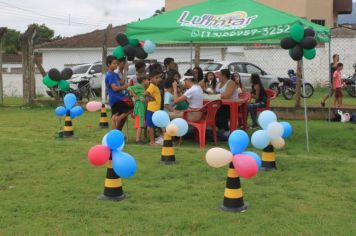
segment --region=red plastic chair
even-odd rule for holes
[[[205,104],[200,110],[188,110],[184,111],[183,115],[183,119],[187,120],[188,125],[195,127],[197,129],[199,136],[199,140],[200,148],[203,149],[205,148],[205,140],[206,130],[207,126],[211,126],[213,130],[214,144],[217,145],[216,126],[215,121],[215,117],[218,110],[221,106],[223,101],[219,100],[215,100]],[[202,114],[202,118],[201,120],[197,122],[189,121],[188,118],[188,113],[191,112],[201,112]]]
[[[238,124],[239,124],[241,128],[241,124],[246,132],[248,127],[247,122],[248,111],[247,106],[248,108],[248,103],[250,102],[251,98],[251,94],[248,92],[242,92],[240,93],[239,94],[239,99],[241,100],[241,104],[239,106],[238,111],[238,120],[239,120]]]
[[[265,89],[265,90],[267,97],[266,107],[262,108],[257,108],[256,110],[257,112],[261,112],[266,110],[270,110],[270,101],[276,98],[276,93],[271,89]]]

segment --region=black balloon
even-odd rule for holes
[[[58,70],[54,68],[53,68],[49,70],[48,75],[49,76],[51,80],[58,81],[62,80],[61,79],[61,75],[59,71],[60,70]]]
[[[133,60],[136,54],[136,50],[132,45],[128,44],[122,49],[124,49],[124,53],[126,57],[127,55],[128,60],[131,61]]]
[[[309,37],[304,37],[300,44],[302,48],[307,49],[313,49],[317,44],[317,43],[314,37],[308,36]]]
[[[287,37],[287,38],[282,39],[280,43],[280,46],[284,49],[289,49],[293,48],[296,44],[296,43],[291,37]]]
[[[303,49],[298,43],[292,50],[291,55],[292,59],[296,61],[298,61],[302,59],[303,55]]]
[[[310,28],[306,28],[304,31],[304,37],[315,37],[315,31],[314,30]]]
[[[140,59],[145,59],[149,56],[148,55],[144,50],[142,47],[136,47],[136,54],[135,56]]]
[[[125,33],[118,33],[116,36],[116,40],[119,45],[123,47],[128,44],[128,39]]]
[[[73,74],[73,72],[71,68],[64,68],[61,72],[61,78],[65,80],[67,80],[71,78]]]

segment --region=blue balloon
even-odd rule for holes
[[[57,107],[55,110],[55,114],[58,116],[65,116],[66,115],[66,111],[65,107],[61,106]]]
[[[247,151],[242,153],[243,154],[245,154],[253,158],[256,162],[258,166],[259,171],[260,170],[262,166],[262,161],[258,154],[254,152]]]
[[[283,126],[284,130],[283,134],[282,135],[283,138],[287,138],[291,136],[293,131],[293,129],[290,123],[288,122],[281,122],[279,123]]]
[[[134,175],[137,169],[136,161],[135,160],[130,154],[123,152],[115,150],[116,151],[112,151],[112,166],[115,173],[119,176],[123,178],[128,178]]]
[[[267,131],[263,130],[259,130],[253,133],[251,138],[251,142],[254,147],[258,149],[263,149],[268,146],[268,145],[270,142],[270,137],[268,135]]]
[[[121,146],[124,142],[124,135],[121,131],[117,130],[111,130],[107,135],[106,139],[107,145],[110,149],[115,150]]]
[[[171,121],[171,124],[173,124],[177,126],[178,127],[178,131],[176,135],[176,136],[180,137],[185,135],[188,131],[189,126],[188,125],[188,124],[184,119],[180,118],[176,118]]]
[[[64,102],[65,106],[67,109],[71,109],[74,105],[76,102],[76,96],[73,94],[71,93],[69,93],[65,95],[64,98]]]
[[[230,135],[228,141],[230,149],[230,150],[234,156],[235,155],[238,154],[244,151],[247,147],[249,143],[249,137],[247,133],[245,131],[241,130],[234,130]]]
[[[268,110],[261,112],[258,118],[258,122],[262,129],[267,129],[268,125],[273,122],[275,122],[277,121],[277,117],[275,113],[269,110]]]
[[[107,139],[107,135],[109,134],[105,134],[103,138],[102,139],[102,145],[107,146],[108,148]],[[123,141],[123,144],[118,148],[115,150],[122,151],[125,145],[125,141]]]
[[[154,53],[156,48],[156,47],[155,43],[149,40],[145,40],[143,48],[146,53],[149,54]]]
[[[72,120],[76,118],[76,116],[74,112],[73,114],[70,110],[70,117]]]
[[[152,121],[155,126],[162,128],[166,127],[170,122],[170,119],[168,113],[162,110],[157,110],[159,111],[154,112],[152,116]]]
[[[81,106],[76,106],[70,110],[71,116],[73,113],[74,118],[75,117],[81,116],[84,112],[84,111]]]

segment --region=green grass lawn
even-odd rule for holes
[[[100,113],[87,113],[73,121],[75,137],[64,140],[56,139],[59,123],[51,108],[22,108],[0,108],[0,235],[354,235],[356,231],[356,174],[355,137],[356,125],[318,121],[310,121],[310,153],[306,153],[304,125],[303,121],[291,121],[294,128],[294,135],[287,140],[285,150],[276,151],[278,171],[258,173],[256,178],[241,181],[245,200],[249,205],[248,212],[240,214],[222,212],[217,209],[223,199],[227,168],[214,169],[207,165],[204,158],[206,151],[201,151],[196,143],[188,141],[181,147],[176,147],[175,152],[179,165],[167,166],[159,165],[161,147],[139,146],[133,144],[133,128],[130,128],[130,142],[126,145],[124,150],[134,156],[139,167],[134,177],[122,180],[124,191],[130,197],[120,202],[103,202],[95,199],[103,192],[106,167],[93,167],[87,162],[86,154],[90,147],[101,142],[102,137],[108,130],[97,129]]]

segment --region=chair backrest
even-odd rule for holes
[[[214,123],[215,121],[215,117],[218,110],[221,106],[222,105],[222,101],[220,100],[213,100],[215,101],[208,102],[208,103],[204,105],[203,110],[204,108],[206,112],[205,117],[205,121],[208,123]]]
[[[248,92],[242,92],[238,94],[239,98],[240,99],[244,101],[242,102],[246,102],[250,101],[251,97],[251,94]]]
[[[270,109],[270,101],[276,98],[276,93],[271,89],[265,89],[266,95],[267,95],[267,99],[266,108]]]

